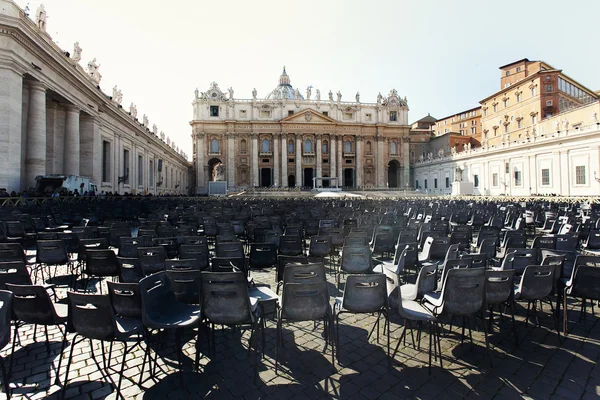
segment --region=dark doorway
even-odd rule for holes
[[[271,176],[272,176],[271,172],[271,168],[261,168],[260,181],[260,186],[263,187],[268,187],[272,186]]]
[[[343,187],[354,187],[354,169],[352,168],[346,168],[344,169],[343,178]]]
[[[312,188],[313,186],[313,168],[304,168],[304,182],[303,186]]]
[[[330,181],[328,180],[323,180],[322,182],[322,186],[323,188],[327,188],[330,187]],[[323,176],[326,177],[328,176]]]
[[[398,161],[397,160],[393,160],[389,162],[388,167],[388,187],[391,188],[398,188],[399,186],[399,175],[400,165]]]
[[[291,188],[295,187],[296,186],[295,181],[295,176],[293,175],[289,175],[288,178],[288,187]]]

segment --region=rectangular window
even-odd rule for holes
[[[510,171],[510,168],[509,163],[505,163],[505,172],[507,175]]]
[[[550,92],[553,91],[553,85],[551,84],[546,84],[545,87],[546,92]]]
[[[343,115],[343,119],[346,120],[351,120],[353,117],[353,113],[344,113]]]
[[[138,167],[137,165],[138,171],[138,185],[141,186],[143,185],[143,157],[140,155],[138,155]]]
[[[219,106],[210,106],[210,117],[218,117],[219,115]]]
[[[509,76],[510,75],[510,71],[505,71],[505,76]]]
[[[537,117],[538,116],[534,115],[532,117],[532,124],[536,124],[537,122]]]
[[[438,182],[437,178],[434,178],[434,188],[437,189],[438,187]]]
[[[541,182],[542,186],[549,186],[550,184],[550,169],[546,168],[541,170]]]
[[[519,67],[517,67],[516,70],[517,73],[520,72],[521,68]]]
[[[154,165],[153,160],[150,160],[149,163],[149,174],[148,181],[149,181],[148,185],[149,187],[153,187],[154,185]]]
[[[288,116],[290,116],[294,114],[294,111],[292,110],[288,110]]]
[[[509,131],[509,124],[508,124],[504,125],[505,134],[506,133],[510,132]]]
[[[532,97],[536,96],[536,87],[532,87],[531,90],[531,95]]]
[[[294,163],[294,159],[293,158],[289,158],[288,161],[288,163]]]
[[[520,119],[518,120],[517,121],[517,126],[518,128],[522,128],[522,120]]]
[[[267,118],[271,117],[271,111],[269,110],[261,110],[260,113],[260,117],[263,118]]]
[[[483,111],[483,115],[486,116],[488,115],[487,109],[486,107]]]
[[[521,100],[521,95],[522,94],[518,93],[517,92],[516,97],[517,102],[520,102]]]
[[[326,163],[324,164],[328,163],[328,159],[323,159],[323,163]]]
[[[546,106],[552,106],[553,104],[552,100],[547,100],[546,102]]]
[[[474,175],[474,187],[477,188],[479,187],[479,179],[478,175]]]
[[[419,182],[417,179],[415,182],[415,189],[418,189],[419,187]]]
[[[508,99],[504,99],[506,100],[503,100],[504,103],[504,107],[507,108],[509,103],[508,104]]]
[[[328,111],[324,111],[321,113],[325,116],[328,116]]]
[[[521,186],[522,184],[522,175],[520,170],[515,170],[514,173],[514,185],[517,186]]]
[[[424,188],[427,189],[428,187],[428,181],[426,178],[424,181]]]
[[[446,177],[445,180],[445,187],[448,188],[450,187],[450,181],[449,177]]]
[[[107,141],[103,141],[102,165],[102,182],[111,182],[111,174],[110,170],[111,160],[111,143]]]
[[[493,112],[497,112],[497,104],[493,104]]]
[[[498,173],[493,173],[492,176],[492,186],[494,187],[498,187]]]
[[[345,163],[348,164],[352,164],[352,159],[345,159]]]
[[[577,166],[575,167],[576,177],[576,184],[579,185],[585,185],[586,183],[586,167],[584,166]]]
[[[129,150],[125,149],[123,151],[123,176],[125,177],[124,184],[129,184]]]
[[[239,113],[239,117],[242,118],[246,118],[247,114],[247,110],[240,110]]]
[[[477,128],[473,127],[471,129],[471,134],[475,134],[476,133],[476,129]]]
[[[392,122],[396,122],[397,120],[397,111],[390,111],[390,121]]]
[[[365,116],[366,121],[371,121],[372,119],[372,115],[371,113],[367,113]]]

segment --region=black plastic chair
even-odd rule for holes
[[[580,319],[585,317],[586,305],[587,300],[597,301],[600,300],[600,266],[596,265],[586,265],[585,261],[578,258],[572,272],[571,278],[567,281],[563,290],[563,332],[565,336],[568,334],[568,316],[567,299],[568,297],[581,299],[581,310]]]
[[[250,245],[249,268],[250,270],[255,269],[269,268],[275,266],[277,263],[277,250],[275,244],[271,243],[253,243]]]
[[[207,270],[209,267],[209,253],[207,244],[197,244],[193,245],[189,244],[184,244],[179,247],[179,259],[191,260],[190,259],[195,261],[194,263],[198,270]]]
[[[282,297],[281,306],[277,323],[277,336],[275,372],[278,373],[280,348],[283,341],[283,321],[295,322],[308,321],[317,321],[322,320],[324,323],[324,332],[326,345],[324,351],[327,351],[327,346],[331,346],[332,366],[335,370],[333,336],[333,318],[326,281],[317,283],[284,283]],[[285,270],[295,266],[290,264]]]
[[[38,269],[41,273],[43,281],[44,279],[44,266],[47,270],[48,274],[48,279],[53,278],[55,274],[51,274],[50,267],[58,267],[62,265],[66,265],[68,270],[74,273],[74,269],[67,252],[65,244],[62,240],[50,240],[46,241],[37,241],[36,260],[36,267],[34,271],[36,277]]]
[[[485,275],[486,280],[485,285],[485,298],[489,313],[488,322],[488,330],[490,333],[493,329],[493,315],[494,307],[505,305],[510,308],[513,332],[517,346],[519,342],[514,315],[514,281],[515,271],[513,270],[496,271],[490,270],[486,270]]]
[[[249,297],[246,277],[240,272],[225,272],[221,273],[207,272],[202,272],[202,312],[207,321],[211,323],[211,341],[214,355],[216,350],[215,343],[215,332],[214,325],[218,324],[230,326],[245,325],[251,325],[251,335],[249,341],[249,350],[254,346],[255,363],[254,370],[256,379],[258,372],[258,354],[256,332],[256,328],[260,326],[263,340],[263,352],[264,350],[264,323],[258,305],[258,299]],[[196,369],[199,362],[199,351],[196,355]]]
[[[339,351],[340,347],[339,332],[340,318],[343,313],[364,314],[368,314],[377,313],[377,320],[368,336],[368,340],[376,326],[377,328],[377,341],[379,344],[379,327],[382,314],[386,325],[383,332],[387,332],[387,344],[388,366],[391,369],[389,325],[389,308],[387,292],[386,274],[379,274],[359,275],[358,274],[348,276],[342,298],[335,298],[334,311],[336,326],[336,338],[338,362],[339,362]]]
[[[298,256],[302,255],[303,251],[303,245],[301,236],[291,236],[285,235],[280,237],[279,252],[280,255],[289,256]]]
[[[116,317],[108,295],[96,295],[67,292],[69,312],[68,323],[69,331],[75,333],[72,340],[65,376],[65,381],[61,395],[63,399],[67,387],[70,368],[75,346],[88,338],[92,350],[92,340],[109,341],[112,345],[115,340],[124,344],[123,355],[117,388],[117,397],[125,398],[120,391],[127,355],[140,345],[144,337],[143,325],[138,321],[133,319]],[[128,346],[128,342],[135,336],[137,340],[132,346]],[[104,369],[108,369],[104,358],[104,344],[102,344]],[[100,367],[92,353],[92,357],[100,370]],[[143,366],[141,374],[143,375]]]
[[[85,291],[89,290],[89,279],[95,277],[101,278],[114,277],[119,277],[120,275],[119,264],[117,260],[117,257],[113,250],[109,249],[102,249],[96,250],[88,249],[86,252],[86,262],[84,270],[86,277]],[[102,293],[102,280],[98,284],[100,293]]]
[[[138,258],[129,258],[117,257],[117,261],[119,266],[120,276],[119,281],[122,283],[138,283],[145,276],[142,270],[141,264]]]
[[[26,255],[21,244],[17,243],[0,243],[0,261],[21,261],[27,263]]]
[[[167,254],[163,246],[154,246],[152,247],[146,247],[138,248],[138,257],[143,273],[147,276],[164,270],[165,268],[164,263],[167,258]]]
[[[123,236],[119,238],[118,255],[120,257],[129,258],[133,258],[137,257],[137,249],[144,246],[145,242],[143,238],[135,237],[129,237]]]
[[[177,300],[186,304],[199,304],[200,298],[201,276],[201,271],[196,264],[194,260],[166,260],[165,263],[166,274],[170,281],[172,289]]]

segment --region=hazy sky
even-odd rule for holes
[[[72,52],[75,40],[82,46],[82,66],[96,56],[102,76],[101,87],[110,95],[115,84],[123,91],[123,106],[127,109],[132,101],[137,105],[140,118],[144,114],[191,156],[191,121],[194,89],[206,91],[213,80],[224,90],[232,85],[236,98],[251,98],[252,89],[257,88],[259,98],[263,98],[275,87],[284,64],[293,84],[304,94],[308,84],[321,90],[323,97],[331,89],[334,93],[340,90],[344,100],[351,100],[359,90],[363,102],[375,102],[378,91],[385,95],[392,87],[408,99],[410,123],[430,113],[439,118],[476,106],[479,101],[499,89],[499,66],[522,58],[541,59],[593,90],[600,90],[597,17],[600,13],[599,0],[509,0],[499,1],[477,0],[381,0],[369,1],[351,0],[259,1],[237,0],[188,1],[126,0],[52,0],[36,1],[16,0],[19,7],[29,6],[31,18],[40,3],[44,3],[48,16],[47,31],[63,49]]]

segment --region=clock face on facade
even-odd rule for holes
[[[213,98],[217,97],[217,93],[214,93],[213,91],[212,96]]]

